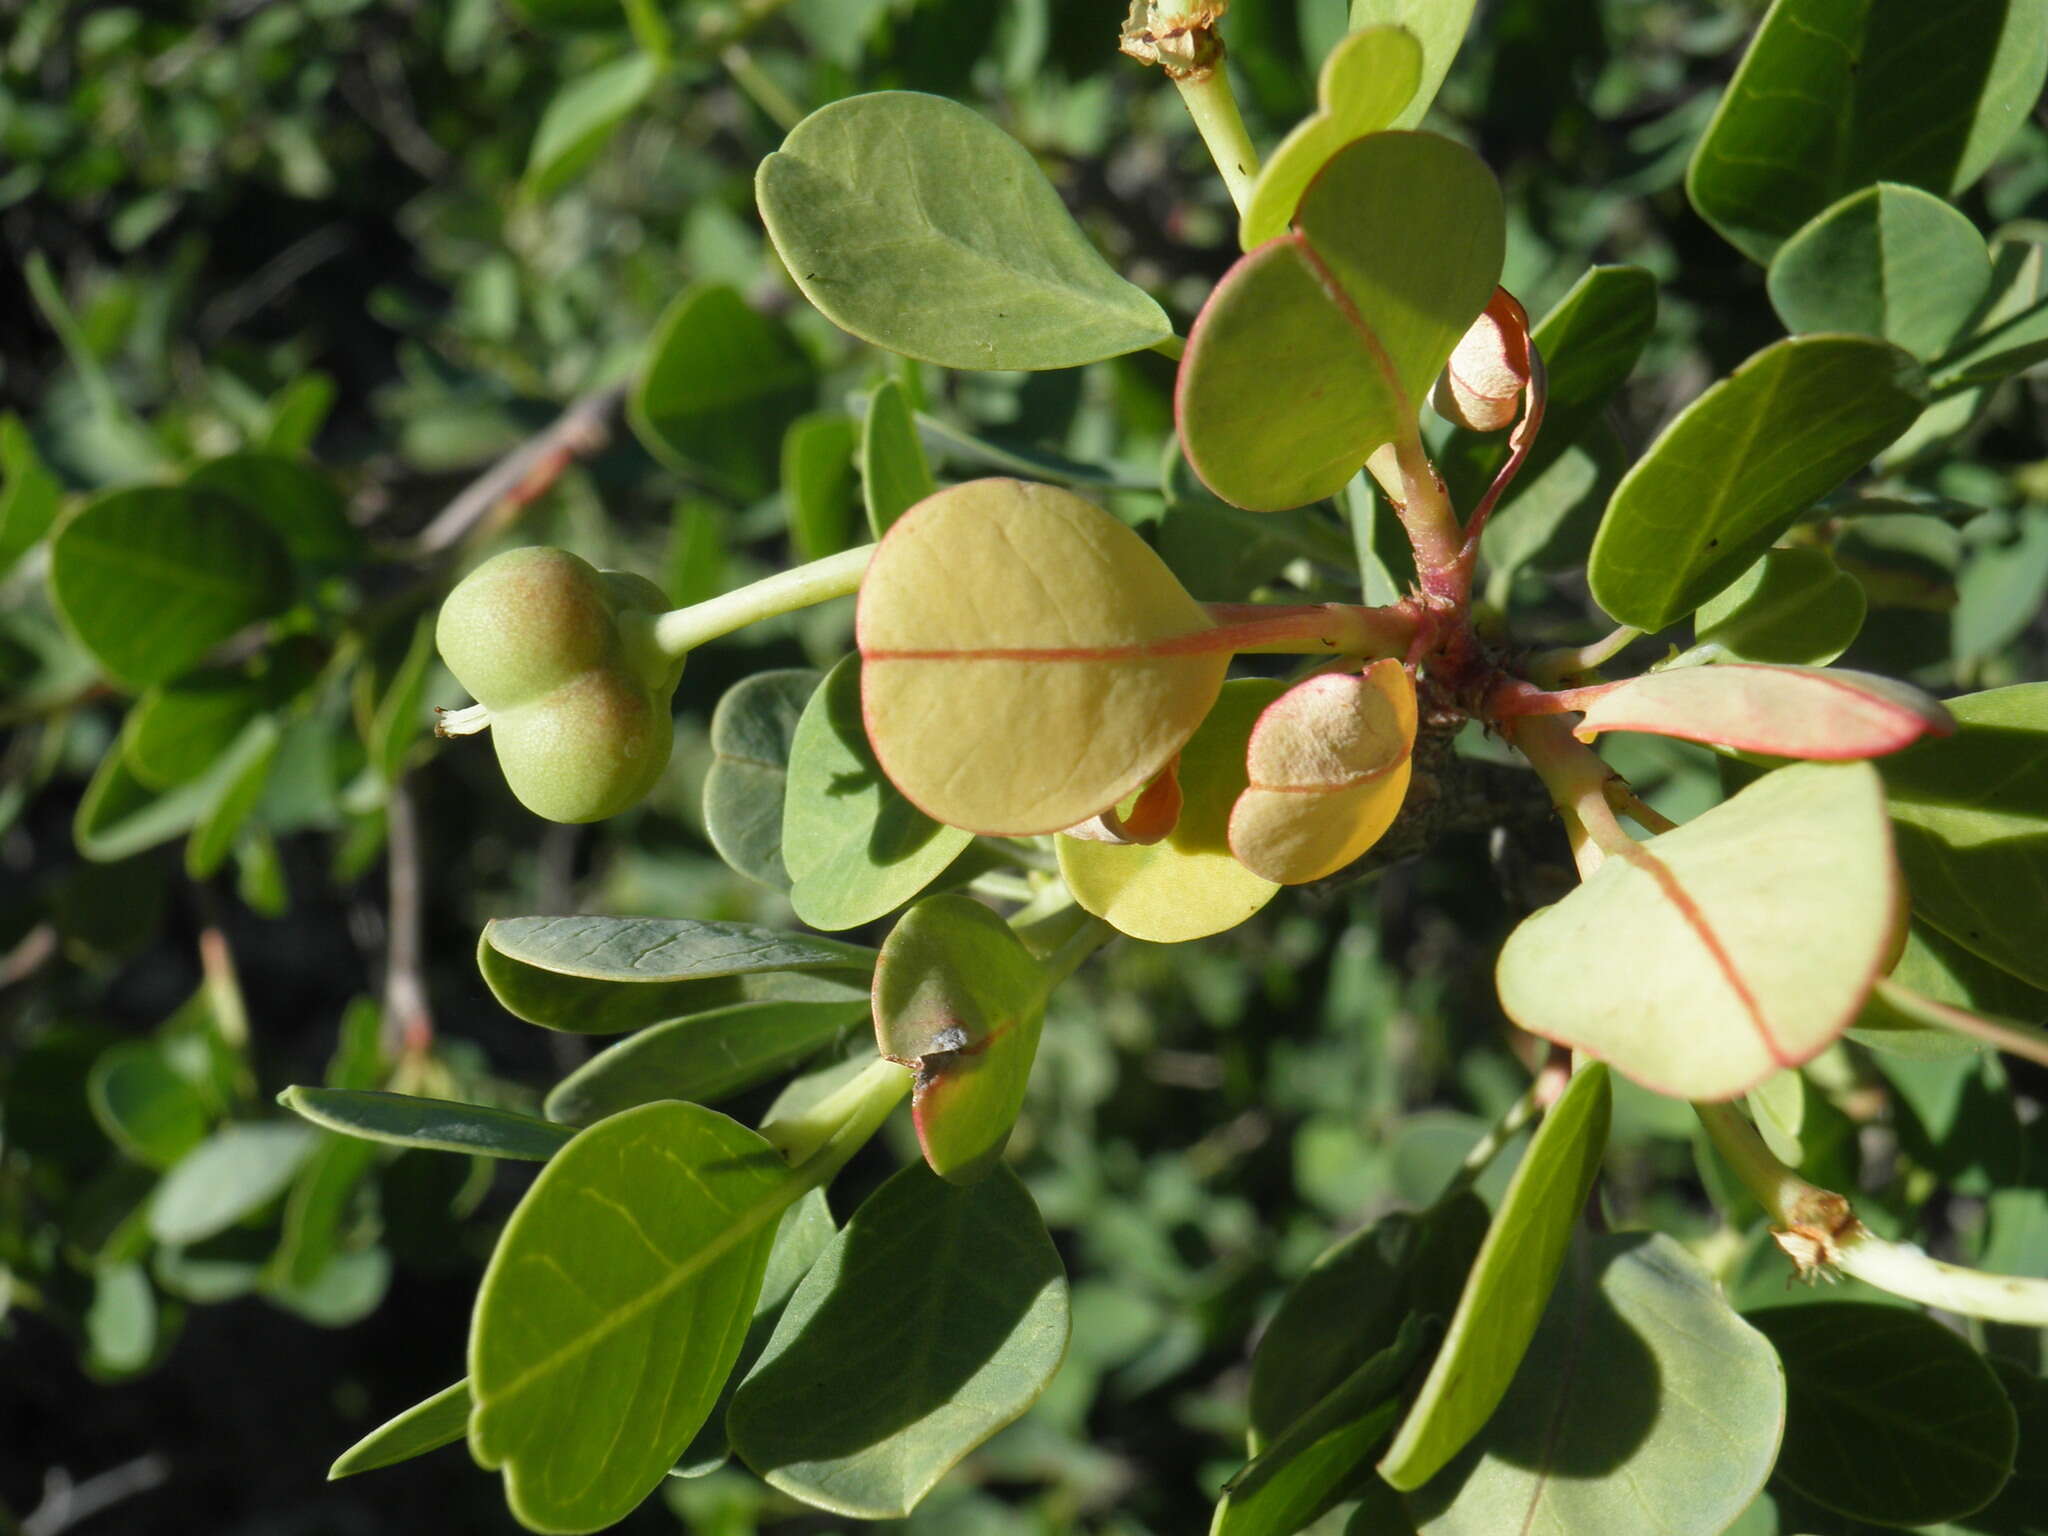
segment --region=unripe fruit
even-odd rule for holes
[[[562,549],[528,548],[506,552],[481,566],[452,591],[437,622],[436,643],[452,672],[486,710],[501,769],[518,800],[536,814],[561,822],[589,822],[616,814],[642,799],[659,777],[671,751],[673,727],[668,704],[683,667],[655,649],[650,620],[668,605],[655,585],[628,573],[600,572]]]

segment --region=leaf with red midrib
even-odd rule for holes
[[[1898,879],[1880,781],[1872,767],[1859,764],[1800,764],[1773,773],[1686,825],[1609,857],[1578,891],[1529,917],[1509,938],[1496,968],[1501,1000],[1511,1019],[1540,1036],[1583,1050],[1656,1091],[1693,1099],[1722,1100],[1741,1094],[1780,1067],[1798,1065],[1822,1051],[1851,1023],[1890,952],[1898,921]]]
[[[1822,761],[1854,760],[1896,752],[1927,735],[1951,735],[1956,724],[1945,707],[1915,687],[1879,676],[1847,670],[1738,663],[1684,668],[1642,676],[1601,691],[1591,701],[1574,733],[1587,741],[1606,730],[1645,732],[1779,756]]]

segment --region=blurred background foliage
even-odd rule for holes
[[[796,115],[857,89],[900,86],[966,99],[1031,147],[1109,259],[1187,322],[1234,253],[1235,219],[1172,90],[1115,52],[1115,0],[792,0],[786,7],[585,0],[169,0],[144,6],[15,0],[0,30],[0,1108],[0,1530],[285,1533],[509,1530],[497,1488],[456,1449],[362,1480],[323,1484],[327,1461],[361,1432],[459,1374],[470,1291],[527,1169],[424,1152],[378,1157],[273,1118],[269,1097],[291,1081],[391,1087],[525,1107],[587,1047],[504,1016],[475,977],[475,933],[493,915],[580,910],[788,923],[784,898],[728,871],[701,834],[709,713],[730,683],[763,667],[829,664],[848,643],[846,604],[758,627],[693,657],[678,698],[679,752],[649,804],[591,830],[538,824],[511,801],[486,748],[425,737],[426,704],[460,702],[419,628],[455,573],[506,543],[558,543],[695,600],[793,559],[784,430],[894,377],[934,417],[988,443],[1070,455],[1155,487],[1170,438],[1171,365],[1146,353],[1059,375],[949,375],[854,344],[798,301],[754,218],[751,173]],[[1243,931],[1171,950],[1124,942],[1059,995],[1013,1152],[1075,1281],[1073,1350],[1047,1398],[936,1494],[908,1530],[957,1533],[1192,1531],[1241,1446],[1249,1341],[1284,1289],[1335,1236],[1394,1206],[1424,1203],[1525,1079],[1490,988],[1491,953],[1518,910],[1561,889],[1562,842],[1538,825],[1459,837],[1356,888],[1295,896]],[[1618,442],[1639,447],[1671,412],[1780,331],[1755,268],[1691,212],[1681,178],[1762,0],[1489,0],[1430,119],[1497,168],[1512,211],[1507,284],[1539,315],[1593,262],[1639,262],[1662,286],[1656,335],[1611,420]],[[274,606],[276,643],[237,676],[282,709],[283,739],[238,797],[159,757],[126,791],[107,774],[142,728],[52,613],[43,535],[69,496],[199,474],[283,527],[340,516],[338,543]],[[2039,375],[1970,397],[1892,453],[1898,486],[1946,519],[1862,517],[1836,548],[1873,610],[1851,661],[1951,692],[2044,675],[2048,454]],[[1807,1171],[1864,1192],[1872,1218],[1990,1268],[2048,1273],[2048,1141],[2040,1074],[1967,1053],[1926,1062],[1836,1051],[1806,1098]],[[601,420],[676,295],[706,282],[738,290],[797,362],[770,386],[733,372],[734,440],[697,462],[655,459],[623,425],[444,548],[434,520],[473,478],[579,401]],[[1744,1302],[1786,1297],[1757,1213],[1697,1152],[1689,1111],[1619,1084],[1608,1219],[1690,1239]],[[1253,138],[1268,144],[1311,106],[1315,64],[1344,30],[1344,0],[1236,0],[1225,30]],[[1590,635],[1579,561],[1616,463],[1522,495],[1526,553],[1494,574],[1539,639]],[[1149,525],[1198,595],[1230,599],[1261,580],[1316,589],[1285,540],[1176,528],[1160,492],[1135,488],[1112,504]],[[626,1529],[829,1531],[739,1471],[676,1482]],[[2048,133],[2037,114],[1961,206],[1987,232],[2048,210]],[[1720,795],[1705,752],[1637,737],[1616,764],[1678,815]],[[974,450],[929,439],[943,472],[973,474]],[[849,1202],[892,1166],[874,1150],[850,1172]],[[1985,1341],[2039,1371],[2037,1335]]]

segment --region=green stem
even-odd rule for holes
[[[1530,1121],[1556,1101],[1571,1076],[1571,1052],[1555,1046],[1548,1060],[1529,1085],[1470,1150],[1434,1206],[1441,1207],[1472,1186],[1496,1158]]]
[[[754,623],[856,592],[877,546],[865,545],[774,575],[690,607],[671,611],[652,621],[652,641],[670,659],[680,659],[699,646]]]
[[[792,97],[760,66],[743,46],[735,41],[719,51],[720,61],[732,78],[763,112],[786,133],[796,127],[807,115],[803,106]]]
[[[1404,495],[1396,510],[1413,547],[1421,586],[1435,605],[1462,612],[1468,604],[1471,572],[1463,559],[1464,535],[1443,483],[1428,458],[1412,419],[1392,444]]]
[[[1551,689],[1568,680],[1593,671],[1643,634],[1641,629],[1624,625],[1597,641],[1585,646],[1560,648],[1541,652],[1532,658],[1524,672],[1528,679],[1542,689]]]
[[[654,0],[623,0],[623,8],[629,27],[639,48],[658,63],[665,67],[672,61],[674,39],[672,30]]]
[[[1248,203],[1259,169],[1259,157],[1247,134],[1221,59],[1211,69],[1177,77],[1174,81],[1240,215]]]
[[[2031,1327],[2048,1326],[2048,1280],[1988,1274],[1936,1260],[1916,1246],[1881,1239],[1862,1225],[1845,1197],[1810,1183],[1777,1159],[1748,1120],[1728,1103],[1695,1103],[1694,1108],[1713,1145],[1782,1232],[1781,1243],[1804,1274],[1831,1267],[1898,1296],[1955,1313]]]
[[[1083,921],[1043,959],[1045,983],[1048,994],[1075,971],[1093,954],[1117,937],[1117,930],[1100,918],[1083,913]]]
[[[1326,654],[1382,657],[1403,655],[1414,641],[1422,619],[1411,605],[1403,603],[1380,607],[1340,604],[1286,605],[1248,604],[1208,604],[1204,606],[1218,627],[1199,636],[1201,650],[1227,649],[1240,654]]]
[[[696,30],[700,41],[714,46],[741,40],[786,8],[791,0],[743,0],[738,5],[726,10],[708,13],[699,19]]]
[[[1635,853],[1635,844],[1621,826],[1608,800],[1606,786],[1614,776],[1600,756],[1574,738],[1562,720],[1554,716],[1516,717],[1502,724],[1504,734],[1523,753],[1551,793],[1552,801],[1563,818],[1581,879],[1588,879],[1608,855]]]
[[[764,1121],[760,1132],[810,1184],[824,1184],[875,1133],[912,1086],[912,1072],[898,1064],[879,1057],[849,1081],[807,1110],[784,1119]]]
[[[1185,339],[1174,333],[1152,344],[1148,349],[1159,353],[1175,361],[1179,361],[1185,354]]]
[[[1890,1006],[1912,1018],[1986,1043],[1999,1050],[2048,1066],[2048,1029],[2010,1018],[1988,1016],[1937,1001],[1882,976],[1874,983],[1878,996]]]

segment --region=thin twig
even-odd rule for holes
[[[416,807],[403,775],[391,784],[387,801],[387,920],[384,1016],[387,1049],[394,1055],[423,1053],[432,1043],[434,1028],[423,976],[424,867],[421,859]]]
[[[88,1520],[111,1506],[161,1486],[170,1476],[170,1465],[162,1455],[152,1452],[125,1462],[76,1484],[63,1469],[53,1468],[46,1472],[42,1500],[20,1523],[21,1536],[54,1536]]]
[[[502,457],[444,507],[413,541],[417,554],[435,554],[452,547],[501,504],[525,505],[546,491],[576,457],[597,451],[609,440],[609,422],[630,387],[624,380],[578,397],[549,426]]]

